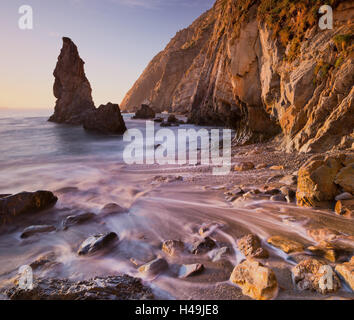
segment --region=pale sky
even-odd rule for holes
[[[85,71],[93,90],[93,98],[96,106],[107,102],[120,103],[124,96],[153,57],[164,48],[177,31],[188,26],[200,15],[213,6],[214,0],[20,0],[0,0],[0,108],[19,109],[53,109],[55,102],[52,89],[54,80],[53,73],[62,43],[62,36],[70,37],[78,47],[81,58],[85,61]],[[34,30],[22,30],[17,26],[20,16],[18,12],[20,5],[29,5],[33,8]]]

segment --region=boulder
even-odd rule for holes
[[[342,277],[354,293],[354,255],[349,262],[346,262],[342,264],[338,264],[335,268],[336,272]]]
[[[164,241],[162,245],[162,250],[169,255],[172,256],[177,255],[175,254],[179,253],[183,252],[184,248],[184,244],[182,241],[176,240],[166,240],[168,241]]]
[[[169,115],[169,116],[167,120],[169,123],[177,123],[178,121],[178,120],[174,114],[173,114]]]
[[[276,277],[273,271],[269,268],[264,266],[257,261],[251,260],[246,260],[242,262],[242,263],[235,267],[231,275],[230,280],[241,288],[243,294],[257,300],[268,300],[273,299],[277,296],[278,290],[278,285]]]
[[[339,171],[335,178],[334,182],[338,185],[343,189],[343,191],[350,193],[354,193],[354,163],[350,163]]]
[[[84,129],[88,131],[93,131],[98,133],[107,134],[123,134],[127,129],[119,108],[118,104],[107,103],[109,104],[98,106],[100,107],[87,113],[84,118],[83,125]]]
[[[139,272],[143,273],[143,274],[151,276],[155,276],[166,270],[168,268],[168,264],[166,260],[162,258],[158,258],[145,264],[138,268]]]
[[[147,105],[146,104],[142,104],[140,109],[136,112],[134,117],[132,118],[135,119],[141,119],[145,120],[150,119],[154,119],[156,114],[155,113],[153,109]]]
[[[6,223],[19,216],[26,214],[36,213],[54,206],[58,199],[52,192],[48,191],[38,191],[36,192],[24,192],[3,198],[0,199],[0,224]]]
[[[187,265],[182,265],[179,271],[178,277],[181,278],[186,278],[190,276],[194,275],[203,271],[204,267],[202,264],[189,264]]]
[[[57,229],[53,226],[49,225],[37,225],[28,227],[22,232],[21,237],[22,238],[27,238],[32,236],[36,234],[43,233],[48,233],[56,230]]]
[[[22,289],[16,286],[7,290],[5,295],[12,300],[150,300],[154,299],[153,293],[149,287],[143,285],[141,280],[127,275],[119,276],[97,277],[91,280],[74,282],[70,280],[66,280],[42,278],[37,280],[35,280],[33,290],[28,290]]]
[[[239,163],[234,166],[234,170],[237,171],[246,171],[254,169],[255,166],[254,165],[252,162],[243,162]]]
[[[304,251],[304,246],[300,243],[289,239],[282,236],[272,236],[266,241],[270,244],[276,247],[289,254],[289,253],[300,252]]]
[[[206,237],[206,238],[198,240],[197,241],[193,243],[191,250],[192,253],[197,255],[198,254],[204,254],[216,247],[216,242],[209,237]]]
[[[99,234],[92,236],[88,238],[81,244],[79,249],[78,250],[78,255],[89,255],[93,254],[110,249],[114,244],[115,242],[119,240],[118,236],[115,232],[111,232],[109,233],[103,234]]]
[[[84,61],[80,58],[77,47],[70,38],[64,37],[63,40],[63,44],[54,73],[55,81],[53,89],[54,95],[57,99],[54,114],[50,117],[49,121],[60,123],[72,124],[77,125],[82,124],[86,116],[87,112],[93,111],[95,108],[92,98],[92,90],[89,82],[85,75],[84,66]]]
[[[240,251],[248,258],[254,258],[265,259],[269,257],[269,255],[268,251],[261,246],[261,242],[260,238],[256,235],[252,234],[248,234],[237,241],[237,244]]]
[[[340,281],[334,272],[331,266],[314,259],[304,259],[297,265],[292,269],[293,278],[296,285],[299,290],[309,290],[316,291],[320,293],[325,294],[336,292],[341,286]]]
[[[84,213],[82,214],[69,216],[64,219],[62,223],[64,229],[70,228],[69,227],[77,224],[81,224],[93,219],[96,215],[94,213],[90,213]]]

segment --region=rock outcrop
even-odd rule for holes
[[[122,134],[127,130],[118,105],[110,103],[103,105],[96,109],[92,97],[92,91],[91,86],[85,74],[84,67],[84,61],[80,58],[77,47],[70,38],[64,37],[63,44],[54,73],[55,81],[53,89],[54,95],[57,99],[54,113],[49,119],[51,122],[75,125],[83,125],[86,130],[94,131],[105,134]]]
[[[152,60],[122,102],[122,109],[133,111],[145,100],[150,101],[156,112],[167,110],[171,112],[188,114],[190,122],[199,124],[226,125],[236,129],[235,142],[242,144],[262,141],[282,132],[283,148],[288,151],[297,150],[304,152],[320,152],[334,148],[342,149],[351,148],[354,141],[354,109],[353,105],[354,89],[353,34],[354,5],[348,0],[331,2],[334,12],[334,28],[330,30],[320,30],[318,23],[320,17],[317,13],[323,2],[306,0],[300,2],[267,0],[217,0],[212,8],[195,21],[191,26],[177,33],[165,49]]]
[[[155,118],[155,114],[156,115],[153,109],[147,105],[146,104],[142,104],[140,109],[136,111],[135,116],[134,115],[133,119],[151,119]]]

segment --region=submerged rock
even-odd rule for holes
[[[97,216],[93,213],[92,213],[88,212],[90,213],[85,213],[77,215],[74,215],[66,217],[62,224],[64,229],[70,228],[69,227],[77,224],[81,224],[93,219],[93,218]]]
[[[337,265],[335,268],[336,272],[342,277],[349,286],[354,293],[354,255],[349,262],[346,262],[342,264]]]
[[[194,243],[193,243],[191,251],[194,254],[204,254],[216,247],[216,245],[215,241],[208,237],[206,237],[206,238],[198,240]]]
[[[248,234],[237,241],[237,244],[240,251],[248,258],[254,258],[265,259],[269,257],[269,254],[267,250],[262,248],[260,238],[256,235],[252,234]]]
[[[88,238],[83,242],[78,250],[78,255],[90,255],[111,248],[114,243],[119,240],[118,236],[115,232],[112,232],[104,234],[99,234],[92,236]]]
[[[128,211],[128,209],[124,208],[119,205],[115,203],[109,203],[102,208],[100,212],[100,215],[104,216],[114,214],[118,214],[127,213]]]
[[[151,119],[155,118],[155,114],[156,115],[153,109],[147,105],[146,104],[142,104],[140,109],[137,111],[136,112],[134,117],[132,118],[135,119]]]
[[[183,252],[184,248],[184,244],[182,241],[176,240],[166,240],[168,241],[164,241],[162,245],[162,251],[163,251],[169,255],[172,256],[177,255],[175,254],[179,253]]]
[[[299,242],[288,239],[282,236],[273,236],[268,239],[267,242],[272,245],[280,249],[286,253],[289,253],[300,252],[304,251],[304,246],[300,243]]]
[[[34,282],[34,288],[31,290],[27,290],[21,289],[17,286],[6,291],[6,296],[12,300],[145,300],[154,299],[151,289],[143,285],[140,279],[133,278],[127,275],[119,276],[97,277],[91,280],[74,282],[69,280],[51,279],[39,279]]]
[[[38,191],[33,193],[29,192],[24,192],[14,195],[3,198],[0,199],[0,224],[6,223],[10,221],[14,218],[24,214],[36,213],[54,206],[58,199],[52,192],[48,191]]]
[[[166,270],[168,268],[168,264],[166,260],[162,258],[158,258],[145,264],[140,267],[139,267],[138,271],[142,273],[151,276],[155,276]]]
[[[218,229],[224,226],[218,223],[209,223],[204,225],[199,229],[199,234],[204,238],[209,236],[215,232]]]
[[[39,256],[37,259],[30,264],[30,267],[34,270],[40,269],[46,267],[46,268],[49,267],[60,264],[58,263],[60,262],[56,262],[56,258],[57,258],[56,254],[53,252],[49,252]]]
[[[204,267],[202,264],[190,264],[188,265],[184,265],[180,268],[178,277],[181,278],[186,278],[190,276],[194,275],[203,271]]]
[[[292,270],[293,277],[296,285],[299,290],[309,290],[316,291],[320,293],[325,294],[335,292],[341,287],[340,281],[334,272],[331,266],[325,264],[317,260],[313,259],[305,259],[295,266]]]
[[[246,260],[242,262],[242,263],[235,267],[231,275],[230,280],[241,288],[243,294],[257,300],[268,300],[272,299],[276,297],[278,292],[278,285],[276,277],[273,271],[269,268],[264,266],[257,261],[251,260]]]
[[[21,238],[27,238],[39,233],[46,233],[51,232],[56,230],[57,229],[53,226],[49,225],[37,225],[35,226],[31,226],[26,228],[21,235]]]
[[[212,250],[211,253],[210,251],[208,255],[213,262],[217,262],[227,257],[230,252],[230,249],[227,247],[221,247],[223,248]]]
[[[92,131],[105,134],[123,134],[127,129],[119,108],[118,104],[107,103],[109,104],[98,106],[100,107],[87,113],[84,119],[83,126],[85,130]]]

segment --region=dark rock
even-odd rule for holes
[[[77,215],[73,216],[67,216],[63,222],[63,228],[65,229],[76,224],[80,224],[88,221],[92,219],[96,216],[94,213],[86,213]]]
[[[35,281],[33,290],[27,290],[21,289],[17,286],[6,291],[7,297],[12,300],[141,300],[154,299],[151,289],[143,285],[140,279],[133,278],[127,275],[122,276],[98,277],[91,280],[75,282],[69,280],[49,279],[40,279]]]
[[[10,221],[14,218],[24,214],[36,213],[54,206],[58,199],[52,192],[46,191],[39,191],[32,193],[28,192],[24,192],[14,195],[10,196],[0,199],[0,224],[6,223]]]
[[[84,119],[83,126],[85,130],[92,131],[105,134],[123,134],[127,129],[119,108],[118,104],[109,103],[105,105],[102,105],[98,108],[87,113]]]
[[[150,276],[155,275],[153,276],[157,275],[162,272],[168,268],[168,264],[166,260],[162,258],[158,258],[145,264],[140,267],[139,268],[139,272]]]
[[[122,207],[115,203],[111,203],[106,205],[101,209],[100,214],[100,215],[107,216],[105,215],[118,214],[127,213],[128,211],[128,209]]]
[[[245,236],[237,241],[237,244],[240,251],[248,258],[254,258],[265,259],[269,257],[269,254],[267,250],[262,248],[261,243],[261,241],[258,236],[253,234],[248,234],[250,235]]]
[[[211,238],[207,237],[206,238],[196,241],[193,245],[191,251],[194,254],[204,254],[216,247],[216,244]]]
[[[56,254],[53,252],[49,252],[40,256],[34,261],[30,264],[30,267],[34,270],[40,269],[40,268],[52,266],[58,264],[55,260],[56,258]]]
[[[153,109],[147,105],[146,104],[142,104],[140,109],[136,112],[134,117],[132,118],[135,119],[151,119],[155,118],[155,113]]]
[[[170,114],[167,121],[170,123],[177,123],[178,121],[178,120],[175,115],[171,114],[171,116]]]
[[[281,202],[285,202],[287,201],[284,195],[275,195],[271,197],[270,200],[272,201]]]
[[[278,189],[273,189],[265,191],[265,194],[270,195],[277,195],[281,193],[282,192]]]
[[[293,190],[287,187],[281,187],[280,189],[281,193],[285,196],[287,196],[291,199],[295,199],[296,195],[296,192]]]
[[[162,127],[171,127],[172,125],[172,123],[164,121],[159,125]]]
[[[114,243],[119,240],[118,235],[113,232],[109,232],[111,233],[103,234],[98,234],[90,237],[83,242],[80,247],[78,251],[78,255],[88,255],[96,253],[96,252],[111,248]]]
[[[37,225],[35,226],[31,226],[26,228],[21,235],[21,238],[27,238],[39,233],[46,233],[51,232],[56,230],[57,229],[53,226],[49,225]]]
[[[194,275],[203,271],[204,267],[202,264],[191,264],[187,265],[182,265],[179,271],[179,273],[178,277],[181,278],[186,278],[190,276]]]
[[[60,123],[75,124],[75,125],[82,124],[87,113],[95,109],[91,94],[92,90],[89,82],[85,75],[84,66],[84,61],[80,58],[77,47],[69,38],[63,38],[63,44],[54,73],[55,81],[53,91],[54,91],[54,95],[57,99],[54,114],[50,117],[49,121]]]
[[[164,119],[162,118],[156,118],[155,117],[154,122],[159,123],[163,122]]]

